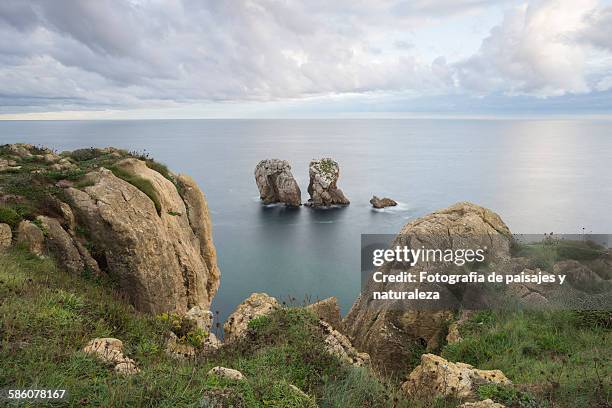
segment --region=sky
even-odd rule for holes
[[[540,0],[536,1],[438,0],[79,0],[1,0],[0,5],[0,119],[84,119],[318,117],[525,116],[571,115],[612,116],[612,0]]]

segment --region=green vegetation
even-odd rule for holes
[[[335,165],[334,161],[331,159],[322,159],[319,163],[319,170],[323,173],[329,175],[334,175]]]
[[[157,195],[155,189],[150,181],[134,174],[128,172],[121,168],[117,166],[112,166],[108,169],[110,169],[116,177],[120,178],[136,187],[151,199],[155,206],[158,215],[161,215],[161,204]]]
[[[500,369],[516,384],[535,396],[543,407],[575,407],[579,406],[602,407],[608,406],[612,398],[612,386],[609,374],[612,370],[612,357],[609,352],[612,339],[609,323],[607,327],[603,322],[609,322],[612,312],[583,312],[565,311],[543,312],[518,312],[484,311],[474,315],[460,329],[463,340],[444,347],[441,354],[446,359],[465,362],[482,369]],[[535,405],[508,404],[511,399],[526,401],[529,396],[516,394],[516,389],[505,390],[513,395],[504,397],[494,394],[486,396],[512,407],[531,407]],[[492,389],[485,388],[482,392],[492,393]],[[496,393],[501,393],[503,389],[496,389]]]
[[[532,268],[539,268],[543,270],[551,271],[554,263],[565,260],[588,261],[595,260],[605,252],[605,249],[589,240],[580,241],[559,239],[552,236],[548,236],[540,242],[526,244],[514,243],[513,252],[513,256],[530,258]]]
[[[164,353],[166,333],[172,329],[183,342],[199,347],[208,334],[188,327],[177,314],[164,314],[154,317],[141,314],[126,304],[111,282],[70,275],[58,269],[50,259],[40,259],[18,248],[0,256],[0,387],[69,389],[69,401],[46,403],[51,406],[91,405],[96,406],[212,406],[216,403],[239,407],[373,407],[451,408],[457,406],[457,401],[447,400],[417,401],[405,399],[398,390],[398,385],[373,373],[368,368],[346,367],[324,350],[322,334],[314,316],[303,308],[287,308],[249,322],[247,338],[212,354],[199,354],[192,360],[176,361]],[[488,312],[475,313],[460,329],[463,341],[442,347],[441,355],[452,361],[463,361],[484,369],[500,369],[516,384],[512,387],[482,386],[477,390],[481,398],[490,398],[513,408],[542,408],[588,406],[607,407],[610,401],[610,312]],[[142,372],[130,377],[115,374],[111,368],[80,351],[89,340],[96,337],[116,337],[124,342],[125,354],[135,359]],[[241,370],[247,381],[230,381],[206,375],[209,369],[217,365]],[[289,385],[296,386],[308,395],[301,394]]]
[[[9,151],[8,146],[0,146],[0,158],[16,160],[16,169],[0,173],[0,188],[4,194],[10,197],[0,208],[0,222],[6,222],[14,228],[22,219],[34,220],[37,215],[54,215],[57,211],[55,207],[57,202],[56,198],[62,199],[62,188],[56,186],[57,182],[65,180],[72,183],[75,188],[83,188],[93,185],[93,181],[85,175],[89,172],[102,167],[110,169],[117,176],[132,184],[146,194],[153,202],[158,213],[161,214],[161,205],[153,187],[150,182],[142,178],[131,175],[115,166],[120,160],[131,157],[144,160],[148,167],[158,172],[174,183],[174,178],[166,166],[145,155],[117,149],[109,149],[89,148],[61,153],[59,160],[69,161],[65,170],[58,170],[57,163],[51,163],[42,156],[53,153],[41,147],[29,147],[32,156],[18,157]]]
[[[5,223],[9,225],[14,230],[22,219],[23,218],[13,208],[2,206],[0,206],[0,223]]]
[[[392,389],[366,369],[344,367],[323,349],[322,336],[315,317],[301,308],[281,310],[268,317],[251,321],[247,339],[212,355],[199,355],[193,360],[176,361],[164,353],[166,332],[171,328],[182,327],[181,319],[171,314],[154,317],[138,313],[103,281],[96,282],[68,274],[58,269],[50,259],[42,260],[19,249],[0,255],[0,388],[56,388],[69,390],[69,400],[61,402],[46,402],[40,406],[99,406],[128,407],[167,406],[194,407],[209,406],[260,407],[323,407],[410,407],[409,403],[398,396],[386,400]],[[142,372],[133,376],[123,376],[114,373],[111,367],[81,352],[85,344],[94,337],[114,337],[123,340],[126,355],[135,359]],[[247,381],[230,381],[206,375],[211,368],[218,365],[241,370]],[[367,404],[345,405],[362,397]],[[204,333],[193,332],[186,337],[204,336]],[[187,338],[187,342],[198,344],[198,338]],[[298,387],[308,395],[296,391],[291,385]]]

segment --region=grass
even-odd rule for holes
[[[396,404],[386,400],[391,388],[367,369],[343,367],[336,358],[328,354],[322,346],[322,335],[314,315],[301,308],[283,309],[265,318],[257,319],[250,323],[247,338],[210,355],[198,355],[195,359],[179,362],[164,354],[164,338],[173,320],[140,314],[125,302],[123,298],[104,281],[94,281],[64,273],[49,259],[40,259],[19,248],[0,255],[0,388],[56,388],[68,390],[68,400],[41,403],[40,406],[173,407],[200,407],[204,406],[265,407],[408,407],[415,406],[397,396]],[[124,342],[125,355],[135,359],[142,372],[130,377],[115,374],[111,368],[80,351],[86,343],[94,337],[116,337]],[[245,375],[247,381],[229,381],[206,375],[210,368],[217,365],[238,369]],[[297,392],[291,385],[297,386],[308,395]]]
[[[536,243],[522,244],[514,242],[513,256],[522,257],[526,257],[530,259],[530,266],[533,268],[539,268],[550,272],[556,262],[567,260],[586,261],[594,260],[602,256],[606,250],[602,247],[588,240],[582,241],[558,239],[548,235],[543,241]]]
[[[612,401],[612,391],[609,374],[612,370],[612,358],[609,352],[612,339],[610,328],[601,323],[608,321],[612,312],[595,312],[590,319],[591,313],[570,311],[528,312],[482,311],[473,316],[460,330],[464,340],[444,347],[441,354],[446,359],[465,362],[483,369],[500,369],[516,384],[535,395],[542,406],[559,407],[574,407],[578,406],[607,407]],[[504,398],[497,398],[499,402],[504,403]]]
[[[112,166],[108,169],[110,169],[116,177],[120,178],[136,187],[151,199],[157,211],[158,215],[161,215],[162,207],[154,187],[150,181],[138,176],[128,172],[116,166]]]

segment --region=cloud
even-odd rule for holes
[[[482,0],[353,1],[246,0],[208,1],[112,0],[83,1],[71,0],[6,0],[0,3],[0,113],[90,109],[144,109],[214,102],[241,101],[245,102],[292,101],[336,95],[400,94],[410,98],[492,94],[550,96],[609,89],[612,82],[606,75],[611,65],[605,61],[593,69],[589,50],[596,48],[602,53],[610,52],[610,9],[598,7],[595,1],[539,1],[512,9],[484,40],[476,54],[462,61],[450,61],[445,55],[427,60],[418,54],[413,32],[431,24],[442,25],[462,16],[483,13],[492,3]]]
[[[585,0],[577,2],[560,0],[547,0],[521,5],[506,14],[501,24],[493,28],[484,40],[480,49],[474,56],[457,65],[458,79],[461,86],[468,90],[484,94],[499,92],[510,94],[534,95],[543,97],[563,95],[569,93],[583,93],[592,90],[587,76],[586,65],[589,51],[585,45],[576,39],[576,33],[586,30],[601,31],[593,26],[589,18],[596,9],[597,3],[591,0]]]

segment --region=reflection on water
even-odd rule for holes
[[[612,124],[606,121],[426,120],[198,120],[170,121],[148,121],[0,122],[0,143],[20,141],[48,145],[61,151],[89,146],[114,146],[147,152],[176,171],[192,175],[206,193],[213,218],[214,234],[222,276],[221,286],[212,306],[224,317],[251,292],[261,291],[282,298],[292,295],[296,298],[337,296],[345,313],[358,293],[360,284],[360,234],[365,233],[395,233],[409,220],[458,201],[468,200],[495,209],[516,233],[610,233],[612,229],[612,178],[609,161],[612,156]],[[253,173],[255,165],[263,158],[280,158],[289,160],[306,202],[309,160],[325,156],[334,157],[341,165],[340,186],[352,202],[349,207],[325,210],[263,206],[258,202]],[[402,203],[398,207],[377,211],[371,209],[369,201],[373,194],[392,198]]]

